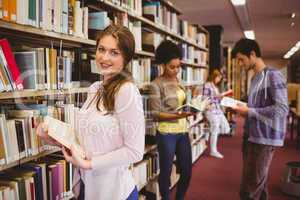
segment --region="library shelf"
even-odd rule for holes
[[[27,157],[21,159],[8,164],[0,165],[0,171],[2,171],[19,165],[35,160],[48,155],[61,151],[61,149],[59,148],[55,148],[51,150],[47,150],[40,153],[36,155]]]
[[[190,66],[199,68],[208,69],[208,67],[207,66],[195,63],[191,63],[186,61],[181,61],[181,64]]]
[[[3,99],[13,99],[26,97],[45,96],[61,95],[65,95],[77,93],[87,93],[88,91],[88,87],[82,87],[80,88],[75,88],[56,90],[37,90],[27,89],[23,90],[6,92],[0,93],[0,100]]]
[[[155,54],[154,53],[141,50],[139,50],[135,51],[135,53],[136,55],[145,56],[153,58],[155,57]]]
[[[29,35],[29,37],[38,39],[45,38],[59,40],[65,41],[70,43],[69,45],[75,44],[73,45],[75,46],[88,45],[96,45],[96,41],[94,40],[86,39],[66,34],[49,31],[38,28],[31,26],[8,22],[9,21],[0,20],[0,26],[1,28],[0,33],[10,34],[15,35],[20,35],[20,32],[21,33],[23,37],[25,33]],[[37,38],[37,37],[41,37],[42,38]]]
[[[199,45],[195,42],[183,37],[180,35],[176,33],[169,30],[168,29],[168,28],[163,25],[155,23],[148,19],[141,16],[139,16],[135,13],[131,11],[121,7],[107,0],[103,0],[103,1],[98,2],[98,4],[90,5],[88,5],[88,7],[96,10],[101,10],[99,7],[98,5],[99,5],[103,5],[120,12],[123,12],[128,14],[128,16],[136,20],[138,20],[145,24],[146,25],[151,27],[163,33],[182,41],[199,49],[203,51],[208,51],[208,49]]]

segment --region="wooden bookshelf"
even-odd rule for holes
[[[135,53],[136,55],[145,56],[153,58],[155,57],[155,54],[151,52],[143,51],[136,51]]]
[[[93,9],[96,10],[102,10],[99,8],[98,4],[99,6],[103,5],[115,10],[121,12],[127,13],[130,18],[141,21],[141,22],[150,27],[153,28],[162,33],[175,38],[179,40],[195,47],[198,49],[205,51],[207,51],[209,50],[205,47],[200,46],[193,41],[190,40],[179,35],[178,34],[168,30],[167,29],[166,27],[160,24],[157,24],[141,16],[138,16],[134,13],[126,9],[114,4],[111,2],[107,0],[103,0],[97,4],[92,5],[88,5],[88,7]]]
[[[3,99],[21,98],[28,97],[42,96],[65,95],[77,93],[84,93],[88,92],[88,87],[83,87],[81,88],[76,88],[57,90],[33,90],[29,89],[17,91],[0,93],[0,100]]]
[[[207,69],[208,67],[209,66],[204,66],[199,64],[186,62],[185,61],[181,61],[181,64],[186,65],[193,67],[202,68]]]
[[[23,25],[9,22],[2,20],[0,20],[0,34],[5,32],[5,34],[10,34],[19,35],[19,37],[21,32],[23,34],[21,35],[28,34],[33,38],[40,39],[36,37],[59,40],[67,41],[75,44],[73,45],[76,46],[81,46],[82,44],[89,45],[96,45],[96,41],[94,40],[86,39],[70,35],[43,30],[39,28],[37,28],[27,25]]]
[[[17,166],[25,163],[28,162],[35,160],[48,155],[61,151],[60,150],[59,148],[55,148],[57,149],[49,150],[45,151],[38,154],[38,155],[27,157],[21,159],[8,164],[2,165],[0,165],[0,171],[1,171]]]
[[[181,10],[171,2],[167,0],[161,0],[161,2],[172,10],[179,14],[182,14]]]

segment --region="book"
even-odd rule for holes
[[[195,97],[197,98],[193,98],[190,102],[178,107],[177,110],[178,111],[190,112],[195,113],[200,112],[204,112],[206,108],[209,103],[209,99],[207,98],[204,99],[200,97]]]
[[[12,51],[9,43],[8,40],[4,39],[1,39],[0,41],[0,45],[1,47],[6,60],[7,62],[9,72],[10,71],[12,78],[13,82],[18,90],[22,90],[23,88],[23,81],[21,77],[20,78],[20,73],[19,68],[16,62]]]
[[[247,103],[240,101],[229,97],[226,97],[222,98],[222,99],[220,103],[221,106],[229,107],[233,108],[237,106],[239,104],[243,106],[247,106]]]
[[[82,148],[79,143],[76,135],[74,130],[70,124],[66,123],[52,117],[48,116],[47,115],[44,119],[44,123],[48,126],[48,135],[55,140],[65,147],[69,149],[71,148],[71,146],[72,144],[84,159],[85,155],[85,154]]]

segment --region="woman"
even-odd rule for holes
[[[217,145],[218,135],[222,133],[226,133],[226,134],[230,132],[230,128],[227,120],[220,106],[220,101],[223,97],[232,93],[232,90],[228,90],[227,92],[220,94],[218,87],[217,87],[219,83],[220,83],[222,79],[222,75],[219,70],[214,70],[210,75],[207,83],[205,83],[203,90],[203,95],[210,98],[211,103],[208,109],[205,113],[210,125],[210,155],[217,158],[223,158],[223,156],[217,149]]]
[[[163,65],[163,74],[154,80],[151,85],[150,106],[155,120],[159,122],[157,129],[157,141],[159,156],[160,171],[159,178],[159,187],[162,200],[169,200],[169,195],[170,177],[175,153],[176,155],[177,166],[180,174],[180,178],[177,187],[176,199],[180,200],[184,199],[185,194],[188,188],[191,176],[192,164],[191,146],[188,134],[187,123],[186,117],[191,116],[191,113],[177,111],[176,109],[185,103],[186,99],[185,89],[180,85],[176,75],[180,72],[182,54],[179,47],[171,41],[165,40],[157,47],[155,58],[157,63]]]
[[[96,82],[90,86],[88,97],[82,108],[76,115],[76,130],[82,146],[85,151],[86,158],[82,159],[77,151],[73,146],[70,150],[63,149],[63,153],[67,161],[71,163],[78,168],[74,176],[74,185],[81,186],[74,188],[75,195],[78,199],[91,200],[101,199],[102,200],[138,200],[138,194],[131,171],[129,170],[129,166],[143,158],[145,133],[145,126],[141,95],[137,87],[132,83],[132,79],[126,67],[133,57],[135,48],[134,37],[130,31],[125,27],[121,26],[110,25],[100,34],[97,40],[96,62],[100,72],[104,78],[102,82]],[[47,136],[47,132],[42,130],[42,126],[39,126],[39,134],[43,136]]]

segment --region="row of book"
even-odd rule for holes
[[[73,195],[70,191],[72,187],[73,165],[65,161],[63,156],[57,153],[47,156],[36,162],[26,163],[22,165],[8,170],[0,173],[0,199],[7,200],[52,200],[65,199],[63,198]]]
[[[2,104],[1,109],[7,114],[0,114],[0,145],[0,158],[1,164],[9,164],[13,162],[17,161],[23,158],[33,156],[38,154],[49,149],[48,145],[42,140],[37,136],[36,131],[37,124],[42,121],[42,118],[47,115],[51,116],[62,121],[69,123],[74,126],[74,113],[76,109],[73,104],[69,104],[53,106],[49,106],[42,104],[15,104],[3,106]]]
[[[206,69],[183,66],[181,69],[180,80],[188,84],[189,83],[197,83],[195,84],[199,85],[203,84],[206,73]]]
[[[52,31],[60,33],[68,34],[88,39],[88,7],[82,7],[80,1],[74,0],[4,0],[0,2],[0,18],[7,21],[13,22],[24,25],[28,25],[39,28],[43,30]]]
[[[202,47],[206,47],[206,36],[205,34],[198,31],[198,29],[197,25],[194,25],[190,24],[185,20],[180,20],[177,13],[173,11],[171,11],[168,7],[164,5],[158,0],[153,0],[151,1],[147,1],[143,2],[143,16],[160,25],[170,31],[180,35],[189,40],[196,43],[200,46]]]
[[[118,6],[123,8],[132,13],[138,16],[142,16],[142,0],[97,0],[101,2],[105,1],[110,2]]]
[[[151,59],[147,58],[138,58],[140,59],[135,59],[131,62],[129,66],[129,70],[132,74],[133,77],[136,84],[148,83],[153,80],[158,76],[162,74],[163,71],[162,66],[153,64],[151,64]],[[206,69],[189,67],[190,66],[183,65],[178,74],[178,79],[184,82],[185,83],[192,83],[203,84],[206,73]]]
[[[146,186],[140,193],[144,196],[146,196],[146,199],[161,199],[161,194],[160,196],[158,181],[150,181]],[[175,164],[173,164],[170,178],[170,189],[178,182],[179,178],[179,174],[177,174],[177,169]]]
[[[137,59],[133,59],[129,66],[129,70],[132,74],[133,77],[136,84],[148,83],[150,82],[151,68],[151,59],[149,58],[141,58]]]
[[[134,179],[135,179],[135,182],[137,185],[138,190],[142,189],[150,180],[156,177],[159,173],[159,157],[158,152],[152,152],[148,154],[147,154],[143,160],[138,164],[134,166],[132,170]]]
[[[151,20],[157,24],[161,24],[164,28],[182,36],[192,42],[198,43],[197,44],[205,49],[207,41],[205,33],[199,32],[197,26],[190,24],[184,20],[179,20],[176,12],[171,12],[167,6],[162,5],[160,1],[155,0],[153,1],[143,1],[143,16]],[[143,28],[141,21],[129,21],[127,13],[116,13],[113,18],[109,19],[107,11],[101,11],[94,20],[90,24],[98,24],[99,28],[106,26],[109,21],[129,27],[133,33],[135,37],[136,43],[136,50],[142,50],[152,52],[154,52],[154,50],[163,38],[160,34]],[[117,5],[121,6],[126,5],[129,1],[124,1],[126,2],[120,1]],[[97,29],[95,25],[89,25],[89,28]],[[137,1],[142,1],[140,0],[135,0],[130,3]],[[95,18],[93,16],[91,19]]]
[[[9,91],[27,89],[41,90],[48,89],[55,89],[72,88],[72,76],[74,60],[74,52],[63,50],[58,52],[55,48],[38,48],[22,47],[19,49],[16,47],[13,53],[9,43],[5,38],[0,41],[0,91]]]
[[[195,47],[194,46],[190,46],[184,43],[180,45],[180,46],[182,50],[182,56],[183,54],[182,60],[188,63],[193,64],[193,63],[198,64],[202,66],[206,66],[207,64],[207,52],[195,49]]]

